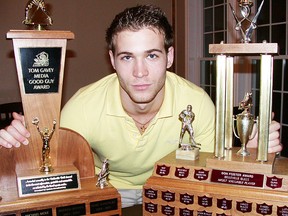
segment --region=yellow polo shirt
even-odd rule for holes
[[[96,153],[95,157],[96,173],[98,173],[105,158],[109,159],[110,183],[115,187],[121,189],[141,189],[146,180],[151,176],[155,162],[178,148],[181,125],[179,115],[182,110],[186,109],[188,104],[192,105],[192,110],[195,114],[195,119],[193,123],[194,133],[196,142],[201,143],[201,151],[210,152],[214,152],[214,136],[215,114],[214,105],[209,97],[203,89],[184,79],[168,71],[165,86],[165,97],[162,106],[143,134],[141,135],[136,126],[133,120],[123,109],[121,104],[118,79],[116,74],[112,74],[98,81],[80,89],[68,102],[63,109],[61,115],[61,126],[71,129],[81,134],[88,142]],[[188,142],[188,132],[184,137],[183,142]]]

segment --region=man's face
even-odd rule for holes
[[[164,47],[164,36],[157,30],[154,31],[150,29],[143,29],[139,31],[132,31],[126,30],[119,33],[114,37],[115,52],[109,51],[110,59],[113,66],[117,73],[121,88],[121,96],[123,101],[123,97],[136,103],[148,103],[153,101],[161,91],[164,91],[164,86],[166,75],[166,69],[172,65],[174,52],[173,47],[170,47],[167,54]]]

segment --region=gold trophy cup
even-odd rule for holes
[[[249,156],[250,154],[246,147],[248,141],[254,137],[256,133],[252,137],[251,133],[252,135],[253,126],[256,121],[253,114],[250,113],[249,109],[253,106],[252,101],[252,93],[246,93],[245,97],[244,98],[240,103],[238,109],[243,110],[243,109],[245,110],[241,113],[236,115],[236,117],[234,116],[233,118],[236,123],[237,133],[235,130],[234,123],[233,126],[233,130],[234,134],[241,142],[241,149],[236,153],[239,155],[245,156]]]

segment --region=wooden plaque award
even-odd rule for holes
[[[74,38],[74,34],[69,31],[31,30],[12,30],[7,33],[7,37],[13,41],[17,70],[26,126],[31,134],[29,145],[22,145],[18,148],[0,148],[0,155],[1,161],[0,168],[0,210],[0,215],[60,215],[121,215],[121,203],[120,196],[116,189],[108,183],[103,187],[96,187],[97,179],[95,175],[95,171],[93,154],[89,145],[85,139],[77,133],[68,129],[59,127],[60,113],[65,57],[67,40]]]
[[[273,55],[278,54],[278,45],[267,43],[249,43],[251,31],[245,31],[250,33],[244,36],[242,44],[210,44],[209,49],[210,53],[217,55],[216,59],[217,81],[216,123],[215,150],[214,154],[200,152],[198,160],[178,160],[175,152],[168,155],[155,164],[153,175],[147,181],[143,189],[143,215],[178,215],[182,216],[203,215],[274,215],[281,216],[288,215],[288,159],[276,154],[268,154],[269,126],[271,119],[272,86],[273,78]],[[248,101],[244,100],[239,104],[244,110],[241,115],[237,116],[237,121],[233,116],[233,57],[239,55],[261,55],[261,74],[259,115],[257,120],[258,128],[258,149],[246,149],[246,143],[250,135],[250,124],[254,125],[254,120],[249,112],[251,105],[248,93]],[[233,126],[235,120],[239,126],[238,132],[242,145],[240,149],[232,146]],[[249,7],[250,1],[239,1],[240,6]]]

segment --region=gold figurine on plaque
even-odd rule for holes
[[[46,127],[42,130],[40,130],[39,125],[39,119],[36,117],[35,117],[32,122],[37,128],[38,131],[43,141],[42,154],[42,164],[40,168],[40,171],[45,173],[52,172],[53,170],[50,158],[50,141],[52,137],[56,127],[56,120],[53,120],[53,126],[52,130],[50,130]]]
[[[243,112],[233,117],[234,121],[236,121],[236,126],[238,134],[236,133],[235,128],[233,123],[233,130],[234,134],[241,142],[241,149],[236,153],[239,155],[245,156],[249,156],[250,154],[246,147],[247,144],[249,140],[253,138],[254,136],[250,135],[252,134],[253,126],[256,120],[255,121],[254,115],[250,113],[250,108],[253,106],[252,101],[252,93],[246,93],[243,100],[239,103],[239,107],[238,108],[239,110],[243,110]]]
[[[25,20],[23,20],[24,25],[33,26],[34,29],[42,30],[45,29],[45,26],[51,26],[52,24],[52,19],[47,12],[44,0],[32,0],[28,1],[25,11]]]

